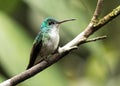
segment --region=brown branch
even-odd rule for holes
[[[106,36],[100,36],[98,37],[92,38],[87,40],[82,43],[85,43],[92,42],[105,39],[108,37]]]
[[[43,61],[40,63],[25,71],[7,80],[0,84],[0,86],[12,86],[16,85],[21,82],[35,75],[45,69],[58,61],[66,55],[72,50],[77,48],[78,45],[80,45],[87,40],[87,38],[91,35],[96,31],[102,27],[110,21],[116,17],[120,14],[120,6],[119,6],[116,8],[111,12],[104,17],[102,18],[98,21],[97,19],[100,13],[101,8],[103,0],[98,0],[98,3],[92,19],[91,20],[91,21],[84,31],[77,36],[71,41],[64,46],[58,49],[58,52],[54,53],[51,57],[50,59],[49,57],[49,62]],[[96,22],[93,22],[94,21]]]
[[[98,2],[94,13],[93,16],[92,20],[96,20],[99,16],[100,15],[103,3],[103,0],[98,0]]]

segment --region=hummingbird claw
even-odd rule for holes
[[[49,62],[49,58],[45,57],[47,58],[43,58],[45,62],[46,61],[48,64]]]

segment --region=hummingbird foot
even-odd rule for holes
[[[59,48],[58,46],[56,50],[55,48],[55,50],[52,54],[52,55],[56,53],[58,53]]]
[[[77,49],[78,49],[78,46],[69,46],[65,47],[61,47],[63,48],[59,47],[58,52],[61,53],[72,50]]]
[[[49,58],[50,56],[46,57],[42,59],[47,62],[49,64],[50,63]]]

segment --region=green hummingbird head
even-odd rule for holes
[[[56,19],[49,17],[45,19],[42,23],[40,29],[42,32],[46,32],[49,31],[49,30],[54,28],[55,26],[57,28],[60,24],[65,22],[75,20],[75,19],[64,20],[62,21],[57,21]]]

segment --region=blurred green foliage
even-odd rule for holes
[[[70,18],[76,18],[77,20],[72,22],[66,23],[62,25],[61,24],[60,35],[61,37],[60,42],[60,46],[64,46],[63,45],[68,42],[72,39],[78,34],[86,27],[90,20],[94,11],[97,1],[98,0],[89,1],[91,0],[11,0],[13,1],[7,0],[0,0],[0,82],[1,82],[11,77],[24,71],[28,63],[29,59],[29,55],[32,45],[32,43],[35,37],[39,30],[40,24],[44,18],[51,16],[59,20],[69,19]],[[57,63],[43,71],[35,76],[20,84],[17,86],[119,86],[120,84],[120,67],[119,69],[120,63],[120,45],[119,47],[120,41],[119,36],[120,28],[119,30],[120,24],[120,16],[119,16],[111,22],[105,26],[104,26],[102,30],[98,31],[92,36],[90,37],[93,37],[106,34],[108,37],[106,40],[90,43],[80,46],[78,50],[74,51],[64,58]],[[120,0],[116,0],[110,1],[104,0],[104,3],[102,12],[101,17],[105,15],[111,11],[120,4]]]

